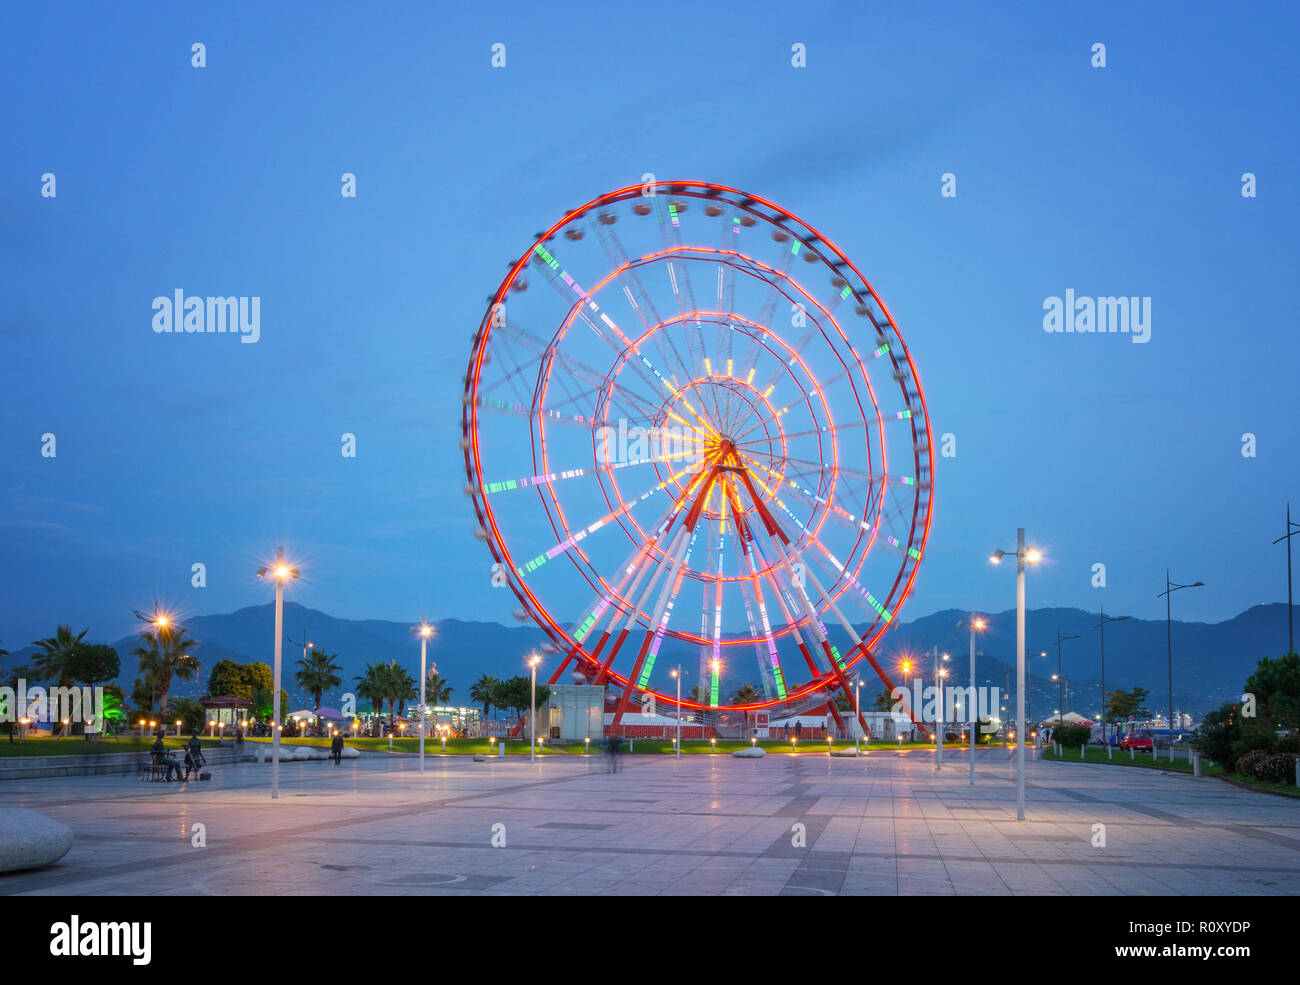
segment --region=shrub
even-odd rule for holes
[[[1192,742],[1193,747],[1204,754],[1210,760],[1223,765],[1231,765],[1245,750],[1239,752],[1233,747],[1241,738],[1238,707],[1230,702],[1206,715],[1204,722]]]
[[[1060,743],[1064,748],[1076,748],[1087,743],[1091,735],[1091,729],[1080,725],[1062,725],[1054,728],[1052,736],[1053,741]]]
[[[1263,764],[1268,761],[1270,754],[1259,750],[1255,750],[1247,753],[1237,759],[1234,771],[1243,776],[1259,778],[1259,771]]]
[[[1296,775],[1296,764],[1300,757],[1297,753],[1283,752],[1270,755],[1256,766],[1255,774],[1259,779],[1277,783],[1285,783],[1294,782]]]

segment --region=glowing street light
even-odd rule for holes
[[[535,762],[537,751],[536,718],[536,683],[537,669],[541,661],[539,654],[534,653],[529,656],[527,663],[531,670],[531,702],[530,725],[530,762]]]
[[[272,799],[278,799],[278,784],[281,730],[280,718],[281,712],[280,701],[282,674],[283,611],[284,584],[299,577],[299,572],[286,561],[282,547],[277,547],[276,562],[271,566],[260,566],[257,570],[258,577],[273,578],[275,586],[275,630],[273,683],[272,736]]]
[[[1017,528],[1017,549],[1013,553],[998,549],[990,557],[991,562],[999,565],[1003,557],[1012,556],[1017,559],[1017,691],[1016,736],[1017,820],[1024,820],[1025,790],[1025,771],[1024,742],[1020,737],[1025,734],[1025,690],[1026,668],[1025,639],[1025,564],[1037,564],[1043,559],[1039,549],[1025,546],[1025,528]]]
[[[679,760],[681,752],[680,746],[681,742],[681,681],[682,675],[680,663],[678,667],[671,672],[671,676],[676,680],[677,686],[676,732],[675,747],[675,758]]]
[[[427,643],[434,633],[434,627],[423,619],[421,623],[415,630],[420,637],[421,645],[420,697],[420,739],[419,770],[422,775],[425,770],[426,714],[426,661]],[[445,738],[443,745],[445,751]]]

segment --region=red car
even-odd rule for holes
[[[1119,748],[1125,750],[1130,749],[1140,751],[1153,751],[1154,747],[1153,740],[1149,732],[1143,731],[1134,731],[1121,737],[1119,741]]]

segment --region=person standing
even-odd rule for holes
[[[343,748],[343,740],[341,732],[335,732],[331,745],[331,756],[336,766],[341,764],[341,755]]]

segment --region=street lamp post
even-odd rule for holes
[[[1168,679],[1169,692],[1168,699],[1170,742],[1169,756],[1172,763],[1174,755],[1173,696],[1172,677],[1172,640],[1171,617],[1171,598],[1173,591],[1185,588],[1198,587],[1203,587],[1204,583],[1200,581],[1189,584],[1181,584],[1172,582],[1170,578],[1169,569],[1166,571],[1166,591],[1156,597],[1166,597],[1167,607],[1167,645]]]
[[[275,633],[273,687],[272,744],[272,799],[278,799],[278,779],[279,771],[281,699],[283,623],[283,595],[285,581],[300,577],[298,571],[285,561],[283,547],[278,547],[275,565],[259,567],[257,574],[261,577],[273,577],[275,584]]]
[[[1017,560],[1017,736],[1016,759],[1017,787],[1017,820],[1024,820],[1025,800],[1024,774],[1025,770],[1025,701],[1024,697],[1026,666],[1025,641],[1025,563],[1037,563],[1041,558],[1041,552],[1034,548],[1025,548],[1025,528],[1017,528],[1017,548],[1014,554]],[[1000,563],[1002,558],[1013,553],[998,549],[989,559],[994,563]]]
[[[677,687],[676,729],[675,758],[679,760],[681,752],[680,748],[681,738],[681,666],[680,662],[676,669],[672,672],[672,676],[676,679]]]
[[[540,657],[534,653],[528,660],[528,664],[531,669],[531,698],[530,727],[530,762],[536,762],[536,684],[537,668],[540,662]]]
[[[433,626],[423,620],[417,629],[421,642],[420,714],[420,741],[419,770],[422,775],[425,771],[426,715],[426,665],[427,643],[433,632]]]
[[[1100,621],[1097,625],[1100,631],[1101,681],[1101,703],[1103,738],[1103,745],[1108,747],[1107,726],[1107,699],[1104,685],[1105,681],[1104,644],[1104,627],[1107,623],[1127,620],[1130,616],[1108,617],[1104,614],[1104,605],[1100,610]]]
[[[1058,653],[1058,673],[1054,675],[1058,682],[1058,726],[1064,724],[1064,715],[1067,710],[1064,700],[1064,682],[1061,653],[1061,646],[1064,641],[1079,639],[1079,635],[1063,636],[1058,628],[1058,636],[1056,642]]]
[[[970,743],[969,783],[974,786],[975,780],[975,770],[974,765],[976,732],[979,724],[977,711],[978,705],[975,698],[976,676],[976,656],[975,635],[977,630],[982,630],[986,627],[984,619],[972,615],[968,620],[958,623],[958,628],[969,627],[970,639],[969,670],[970,674],[970,689],[968,701],[975,703],[975,707],[967,709],[967,717],[971,724]]]
[[[1287,531],[1284,535],[1274,540],[1274,545],[1285,540],[1287,544],[1288,626],[1288,653],[1295,653],[1293,615],[1292,574],[1291,538],[1300,532],[1300,524],[1291,520],[1290,506],[1288,501],[1286,515]]]
[[[932,650],[937,697],[936,722],[936,771],[941,771],[944,734],[943,729],[946,718],[943,682],[947,675],[947,668],[940,668],[940,658],[944,661],[949,660],[949,655],[945,653],[940,655],[936,646]]]
[[[314,642],[308,641],[304,628],[304,641],[294,641],[286,635],[285,639],[289,643],[296,646],[301,646],[303,649],[303,655],[302,659],[305,668],[307,659],[307,653],[309,649],[314,649]],[[303,698],[305,707],[307,696],[305,692]],[[313,709],[314,711],[319,709]]]
[[[860,690],[862,683],[860,676],[856,679],[855,686],[855,717],[858,721],[860,726],[861,721],[860,700]],[[860,743],[855,740],[855,752],[860,748]],[[864,735],[858,739],[866,739]]]

